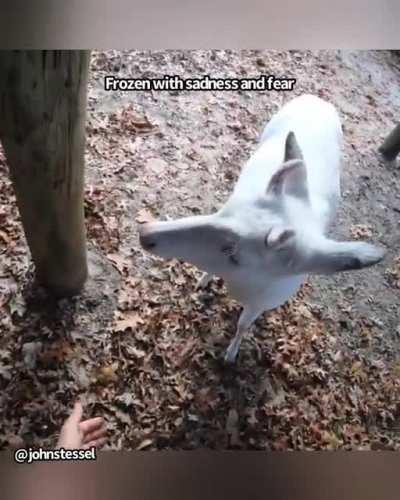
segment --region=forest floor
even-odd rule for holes
[[[87,131],[86,213],[91,277],[82,296],[58,302],[32,286],[33,268],[25,242],[4,156],[0,158],[0,448],[19,446],[51,446],[75,398],[82,397],[86,416],[102,415],[107,421],[110,449],[350,449],[400,449],[400,230],[400,169],[384,163],[377,153],[378,146],[400,117],[400,57],[390,52],[167,51],[93,52],[92,56]],[[189,265],[157,259],[142,251],[138,243],[137,225],[151,215],[162,218],[207,213],[221,206],[231,191],[243,165],[255,147],[264,123],[290,98],[303,93],[314,93],[334,103],[342,118],[345,138],[342,179],[342,204],[332,233],[338,238],[365,239],[386,246],[389,255],[382,263],[366,270],[327,277],[312,277],[292,301],[271,313],[260,317],[243,343],[236,367],[224,368],[221,358],[234,332],[241,306],[228,297],[222,281],[214,280],[205,291],[194,289],[201,272]],[[293,92],[105,92],[105,75],[142,78],[176,74],[185,77],[246,77],[270,74],[298,79]]]

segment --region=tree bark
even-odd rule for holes
[[[0,51],[0,137],[9,166],[10,172],[25,233],[35,266],[37,281],[58,296],[76,295],[82,288],[87,277],[86,238],[84,223],[84,160],[88,65],[90,55],[89,51]]]
[[[395,159],[400,152],[400,122],[386,138],[379,150],[386,160],[391,161],[395,160]]]

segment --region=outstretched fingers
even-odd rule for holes
[[[80,423],[80,429],[83,435],[82,446],[85,450],[92,447],[100,447],[104,445],[107,441],[107,431],[103,417],[96,417]]]

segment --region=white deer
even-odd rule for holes
[[[139,227],[140,241],[143,248],[158,256],[168,259],[175,258],[189,262],[206,272],[201,282],[206,283],[212,274],[223,279],[232,297],[244,306],[237,325],[237,331],[225,354],[225,361],[231,363],[235,361],[243,336],[260,314],[278,307],[296,293],[309,274],[326,274],[363,268],[379,262],[384,256],[384,250],[365,242],[339,242],[326,237],[326,231],[336,211],[340,195],[340,152],[342,137],[341,123],[337,112],[331,104],[315,96],[303,95],[288,102],[266,125],[258,148],[247,162],[229,199],[219,211],[210,215],[187,217],[171,221],[146,223]]]

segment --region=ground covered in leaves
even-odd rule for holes
[[[33,269],[24,239],[4,157],[0,158],[0,448],[27,445],[53,446],[61,424],[76,397],[83,399],[87,416],[102,415],[107,421],[110,449],[268,449],[279,450],[346,449],[400,449],[400,321],[398,309],[400,293],[399,221],[400,213],[399,169],[383,163],[376,150],[398,119],[400,110],[400,58],[392,52],[287,52],[265,51],[123,52],[109,51],[92,54],[87,131],[86,210],[91,276],[83,296],[57,302],[32,286]],[[325,278],[313,278],[290,303],[259,319],[242,347],[236,368],[225,369],[220,360],[233,334],[241,307],[227,296],[223,283],[216,280],[205,290],[194,289],[200,272],[191,266],[173,261],[167,263],[143,253],[138,244],[136,225],[150,216],[171,217],[209,212],[221,205],[231,190],[244,162],[256,145],[262,126],[287,99],[305,92],[314,93],[335,103],[343,119],[345,139],[342,182],[343,202],[334,231],[337,237],[375,240],[388,248],[387,260],[372,269]],[[104,92],[104,76],[110,74],[127,77],[157,77],[176,74],[182,77],[244,77],[271,74],[297,78],[294,92]]]

